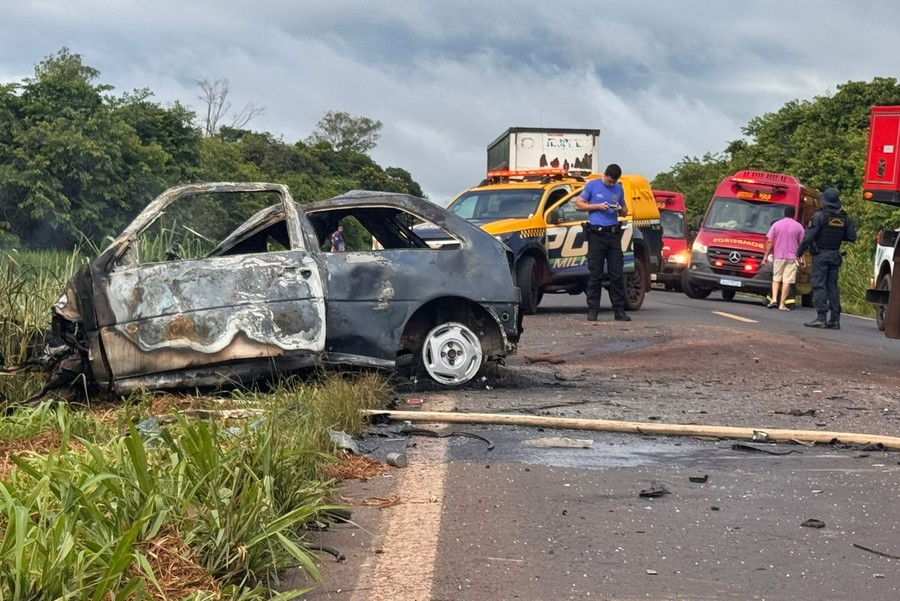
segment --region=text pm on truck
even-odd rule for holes
[[[763,264],[766,235],[771,225],[783,217],[785,205],[794,206],[796,213],[795,218],[805,227],[818,208],[819,191],[803,184],[795,176],[758,171],[744,170],[725,178],[717,187],[705,214],[699,222],[691,250],[690,265],[682,274],[682,289],[690,298],[706,298],[715,290],[719,290],[725,300],[732,300],[738,291],[765,296],[771,292],[772,264]],[[812,288],[810,280],[811,257],[807,256],[806,265],[798,269],[795,292],[801,296],[803,306],[812,306]]]

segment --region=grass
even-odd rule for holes
[[[358,410],[382,405],[389,390],[386,380],[376,375],[323,374],[313,382],[287,381],[268,393],[248,391],[219,399],[140,394],[116,411],[73,411],[64,404],[47,404],[0,419],[0,454],[6,448],[0,484],[0,599],[205,599],[271,599],[280,574],[289,567],[301,567],[314,579],[319,578],[314,557],[304,544],[305,525],[329,522],[328,513],[338,508],[327,500],[336,483],[323,475],[335,456],[328,429],[355,434],[365,425]],[[253,409],[249,419],[191,419],[182,414],[185,408]],[[286,599],[303,591],[280,592]]]

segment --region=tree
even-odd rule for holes
[[[325,143],[337,152],[350,151],[365,153],[374,148],[380,138],[379,132],[382,127],[381,121],[373,120],[366,117],[354,117],[345,112],[328,111],[318,123],[312,133],[307,140],[307,144],[314,145]]]
[[[231,103],[228,99],[230,91],[228,79],[220,78],[213,81],[203,78],[196,82],[202,93],[198,97],[203,104],[200,113],[199,126],[205,137],[210,137],[218,133],[226,116],[231,109]],[[264,112],[264,108],[256,106],[252,103],[248,103],[237,114],[233,114],[229,125],[230,129],[242,129],[253,119]]]
[[[199,159],[198,135],[192,131],[189,113],[178,107],[169,111],[149,102],[149,92],[143,91],[114,100],[105,95],[112,87],[94,82],[100,72],[82,63],[81,57],[65,48],[54,56],[48,57],[35,67],[35,76],[16,86],[0,87],[0,113],[5,121],[0,130],[0,211],[8,224],[8,231],[18,239],[14,244],[31,248],[69,248],[86,239],[98,244],[104,237],[117,233],[154,195],[175,181],[181,181]]]

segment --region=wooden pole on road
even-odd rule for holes
[[[420,411],[364,410],[361,414],[369,416],[381,416],[403,421],[506,425],[643,434],[653,434],[663,436],[685,436],[742,439],[760,442],[782,442],[863,445],[880,445],[887,449],[900,450],[900,437],[845,432],[762,428],[708,425],[671,424],[656,422],[642,422],[500,414]]]

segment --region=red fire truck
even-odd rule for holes
[[[656,276],[656,282],[664,285],[667,290],[681,289],[681,276],[690,259],[690,251],[688,241],[688,230],[686,222],[686,209],[684,196],[677,192],[654,190],[653,194],[660,213],[660,220],[662,228],[662,268]]]
[[[818,207],[819,191],[803,184],[794,176],[746,169],[726,178],[718,185],[704,217],[696,222],[696,236],[692,244],[690,263],[682,275],[682,289],[690,298],[705,298],[715,290],[720,290],[724,299],[731,300],[738,291],[766,296],[771,292],[772,263],[762,266],[766,235],[772,223],[784,217],[784,205],[790,205],[796,208],[795,218],[802,224],[807,224]],[[795,289],[804,306],[812,306],[812,292],[810,278],[811,258],[807,257],[806,266],[799,269]]]
[[[871,108],[867,155],[863,184],[863,199],[900,207],[900,161],[897,156],[900,151],[900,106],[876,106]],[[900,338],[900,294],[890,292],[900,290],[900,270],[892,268],[897,264],[897,236],[894,232],[881,230],[876,248],[875,275],[872,288],[867,291],[866,299],[876,305],[878,324],[889,338]],[[884,247],[886,238],[890,239],[889,246]]]

